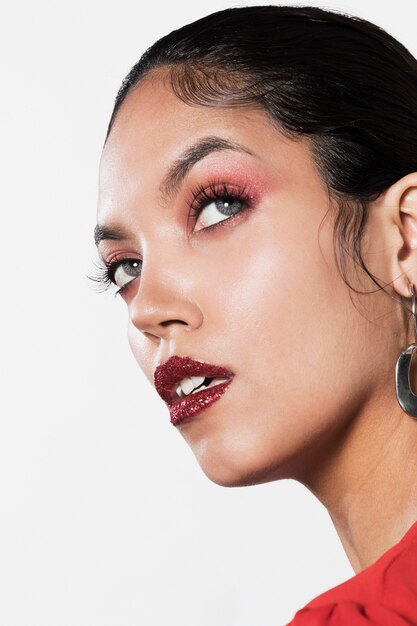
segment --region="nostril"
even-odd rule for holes
[[[188,323],[182,320],[172,319],[174,320],[167,320],[160,322],[161,326],[165,327],[173,323],[179,323],[185,325]]]
[[[154,342],[154,343],[159,344],[160,341],[160,337],[157,335],[147,331],[141,331],[145,337],[149,339]]]

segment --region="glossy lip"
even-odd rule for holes
[[[195,360],[189,357],[182,357],[174,355],[165,362],[157,366],[154,373],[154,382],[157,392],[167,404],[170,410],[171,421],[174,425],[198,413],[220,398],[232,381],[234,374],[225,368]],[[214,386],[189,395],[181,399],[177,395],[175,390],[178,382],[187,376],[201,376],[213,378],[226,378],[227,380]]]

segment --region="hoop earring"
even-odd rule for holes
[[[410,368],[413,351],[417,348],[417,343],[412,343],[405,348],[401,353],[398,358],[396,366],[396,396],[399,404],[403,411],[412,417],[417,418],[417,395],[412,391],[410,381]],[[412,309],[414,333],[417,342],[416,300],[413,285],[410,283],[410,289],[412,300]]]

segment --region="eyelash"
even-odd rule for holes
[[[235,185],[230,185],[225,182],[212,180],[207,186],[198,185],[190,190],[191,199],[188,203],[190,211],[189,216],[197,219],[203,209],[214,200],[219,199],[229,199],[241,201],[243,208],[237,214],[241,213],[250,206],[251,202],[250,194],[248,193],[246,184],[241,189]],[[211,229],[228,221],[227,219],[207,227],[203,230]]]
[[[94,283],[95,283],[97,291],[101,293],[115,288],[115,283],[113,282],[113,278],[119,264],[130,259],[118,259],[116,258],[109,263],[107,263],[99,257],[93,262],[93,269],[91,273],[87,275],[87,278]],[[125,284],[127,285],[121,287],[114,292],[114,296],[121,295],[130,283]]]
[[[206,227],[202,230],[211,230],[222,225],[225,222],[242,213],[251,206],[251,197],[247,190],[246,184],[241,188],[224,182],[212,180],[207,186],[199,185],[191,189],[190,194],[191,198],[187,203],[189,210],[188,221],[191,217],[196,220],[204,208],[212,202],[217,199],[237,200],[242,203],[242,208],[234,215],[219,222]],[[121,263],[133,259],[125,258],[120,259],[116,258],[108,263],[99,257],[94,263],[93,271],[86,277],[99,286],[97,288],[99,292],[104,292],[115,287],[113,280],[116,270]],[[121,295],[130,284],[130,282],[115,291],[114,296]]]

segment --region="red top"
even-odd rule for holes
[[[375,563],[343,583],[320,595],[314,599],[298,612],[288,626],[417,626],[417,523],[416,521],[399,542],[382,555]]]

